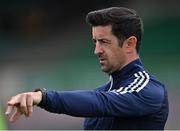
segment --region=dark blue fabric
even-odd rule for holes
[[[154,129],[159,130],[164,129],[165,124],[168,116],[168,103],[167,92],[163,84],[162,84],[147,72],[144,68],[140,60],[138,59],[129,64],[119,71],[113,72],[111,75],[112,80],[103,86],[92,91],[70,91],[66,92],[56,91],[51,91],[47,92],[47,96],[45,104],[41,106],[43,108],[48,111],[55,113],[63,113],[69,115],[80,117],[86,117],[84,124],[84,129],[96,130],[99,129],[103,130],[110,129]]]

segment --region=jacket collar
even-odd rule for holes
[[[140,59],[137,59],[131,62],[120,70],[114,72],[110,74],[112,76],[113,80],[120,79],[121,79],[121,80],[126,78],[133,74],[137,71],[140,70],[144,70],[143,64],[142,63]]]

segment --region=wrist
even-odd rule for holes
[[[40,91],[35,91],[34,94],[34,101],[33,105],[39,105],[41,103],[42,99],[42,92]]]
[[[36,95],[36,102],[38,103],[35,103],[36,105],[41,107],[42,106],[46,103],[46,90],[44,87],[43,89],[37,88],[39,89],[35,89],[34,92],[36,93],[35,97]]]

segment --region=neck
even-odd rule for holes
[[[119,70],[120,70],[127,65],[133,61],[140,58],[138,54],[136,55],[129,55],[126,59],[123,65]]]

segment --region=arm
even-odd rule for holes
[[[155,90],[158,88],[156,88],[151,91],[147,88],[145,90],[138,93],[137,92],[131,93],[121,94],[117,94],[112,92],[98,91],[83,91],[63,92],[51,91],[47,92],[46,102],[42,105],[40,106],[43,108],[48,111],[55,113],[62,113],[74,116],[85,117],[91,117],[112,116],[138,116],[147,114],[155,112],[161,108],[162,102],[164,98],[163,90]]]
[[[31,116],[31,115],[33,112],[33,106],[40,106],[46,102],[45,100],[46,96],[46,94],[45,90],[37,89],[36,88],[35,92],[29,92],[17,94],[18,95],[14,96],[7,102],[7,106],[5,114],[10,117],[9,120],[10,122],[14,122],[18,119],[23,115],[25,115],[27,117]],[[97,90],[102,90],[105,88],[103,87],[104,88],[100,88]],[[11,112],[15,111],[14,112],[14,113]]]
[[[162,102],[164,98],[164,91],[163,87],[154,86],[150,85],[142,90],[143,91],[138,92],[122,94],[118,94],[113,92],[98,91],[82,91],[64,92],[50,91],[46,93],[46,99],[44,102],[42,99],[42,92],[38,91],[39,92],[31,92],[19,94],[15,96],[8,102],[8,106],[6,112],[7,116],[12,112],[13,108],[17,108],[17,111],[11,116],[10,121],[14,121],[22,115],[29,116],[32,114],[32,109],[33,105],[38,105],[48,111],[55,113],[62,113],[74,116],[89,117],[113,116],[139,116],[155,112],[159,110],[162,105]]]

